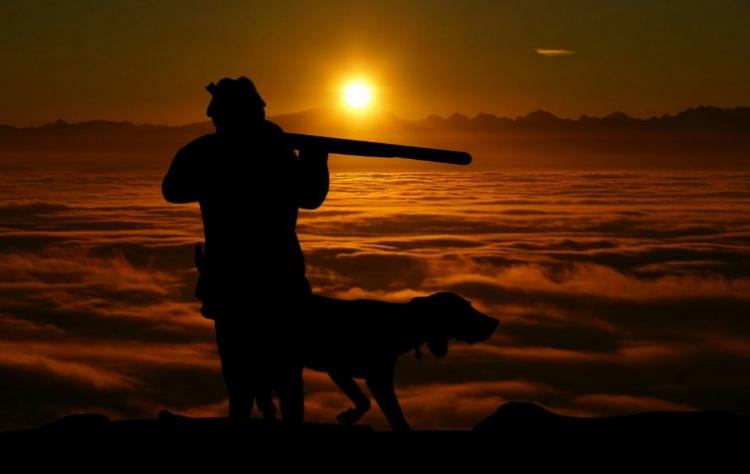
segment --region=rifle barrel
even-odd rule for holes
[[[311,148],[324,149],[329,153],[336,154],[387,158],[403,158],[426,161],[462,165],[467,165],[471,163],[472,159],[471,155],[466,152],[411,146],[347,139],[301,134],[290,133],[285,133],[286,139],[293,149]]]

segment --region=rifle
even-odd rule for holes
[[[285,133],[286,141],[293,149],[311,148],[323,150],[329,153],[336,154],[387,158],[402,158],[450,164],[467,165],[471,163],[472,159],[471,155],[466,152],[374,142],[292,133]]]

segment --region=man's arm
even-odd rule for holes
[[[282,128],[274,123],[267,120],[264,125],[267,134],[279,153],[278,158],[290,164],[290,181],[292,188],[293,199],[297,207],[305,209],[315,209],[321,206],[327,195],[329,189],[328,152],[310,147],[301,149],[298,157],[293,148],[285,141]]]
[[[310,149],[304,149],[300,151],[297,169],[298,174],[296,183],[298,194],[298,206],[305,209],[315,209],[321,206],[327,195],[329,188],[328,154],[324,150]]]
[[[162,182],[162,192],[165,199],[171,203],[186,203],[198,201],[200,198],[201,181],[205,178],[200,175],[198,168],[198,157],[195,148],[195,141],[180,150],[176,155],[171,164],[169,169]]]

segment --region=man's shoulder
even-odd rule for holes
[[[285,133],[280,126],[273,122],[266,120],[263,125],[263,139],[269,151],[273,151],[286,158],[292,158],[296,159],[296,156],[286,140],[284,135]]]
[[[264,135],[271,137],[275,137],[280,138],[284,133],[283,129],[279,125],[274,122],[267,120],[263,122],[262,128]]]
[[[218,138],[215,132],[198,137],[184,146],[179,150],[178,154],[199,154],[215,147],[218,143]]]
[[[211,133],[199,137],[190,142],[182,148],[197,148],[201,147],[212,146],[218,143],[219,138],[216,133]]]

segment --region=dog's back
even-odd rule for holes
[[[329,372],[336,369],[348,372],[357,377],[363,377],[368,368],[396,358],[408,348],[407,339],[415,332],[413,315],[408,303],[395,303],[364,299],[354,300],[342,300],[313,295],[302,323],[302,352],[305,364],[309,368]]]

